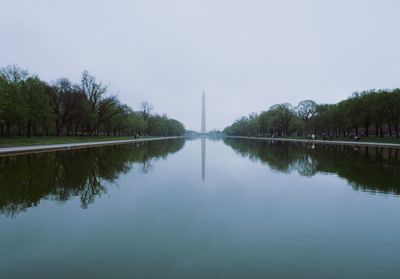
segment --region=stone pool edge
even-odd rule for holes
[[[133,143],[147,142],[152,141],[163,140],[184,138],[184,136],[173,136],[169,137],[164,137],[144,138],[125,140],[114,140],[108,141],[88,142],[79,143],[61,144],[35,145],[30,146],[6,147],[0,148],[0,157],[5,156],[22,155],[26,154],[47,152],[62,151],[77,149],[86,148],[106,146],[111,145],[115,145]]]
[[[257,137],[235,136],[226,136],[227,138],[246,139],[258,140],[275,141],[290,142],[294,142],[314,144],[318,144],[341,145],[354,146],[358,147],[363,146],[373,147],[394,148],[400,148],[400,144],[392,143],[386,143],[370,142],[348,141],[323,140],[294,139],[286,138],[281,138],[261,137]]]

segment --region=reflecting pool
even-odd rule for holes
[[[212,140],[207,139],[187,140],[162,140],[161,141],[8,157],[0,157],[0,278],[397,278],[400,273],[400,201],[400,150],[365,147],[356,149],[348,146],[324,146],[236,139]]]

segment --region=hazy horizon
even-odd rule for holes
[[[0,67],[14,63],[47,81],[53,81],[60,77],[66,77],[78,83],[82,71],[87,70],[99,79],[109,84],[111,93],[117,93],[121,101],[138,110],[141,102],[146,101],[152,104],[156,113],[164,113],[179,120],[190,130],[201,130],[201,98],[203,89],[206,94],[207,129],[222,129],[241,116],[268,109],[271,105],[288,102],[294,105],[305,99],[312,99],[320,103],[333,103],[350,96],[354,91],[375,88],[390,88],[399,87],[400,71],[398,64],[400,60],[400,41],[398,34],[400,1],[239,1],[192,1],[188,0],[152,1],[63,1],[39,0],[35,1],[5,0],[0,5],[0,28],[4,40],[0,47]]]

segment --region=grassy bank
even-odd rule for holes
[[[95,136],[91,137],[32,137],[30,138],[22,137],[0,138],[0,148],[3,147],[29,146],[34,145],[60,144],[72,143],[93,142],[104,141],[119,140],[123,140],[134,139],[133,137],[125,136],[114,137],[100,136]]]

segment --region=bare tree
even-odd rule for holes
[[[116,99],[115,96],[106,97],[107,90],[107,86],[100,82],[96,82],[96,78],[88,73],[88,71],[84,71],[82,74],[80,90],[86,95],[89,105],[89,116],[91,121],[88,125],[88,130],[91,135],[98,129],[99,124],[109,118],[104,116],[111,110]]]
[[[298,117],[306,122],[314,116],[316,115],[317,111],[317,105],[314,101],[310,100],[305,100],[300,102],[296,108],[296,110]]]
[[[140,106],[141,110],[141,111],[143,115],[144,120],[147,121],[150,115],[152,110],[153,110],[153,106],[151,105],[147,102],[142,102]]]
[[[70,81],[66,78],[59,78],[50,90],[50,94],[52,101],[53,111],[55,115],[55,119],[56,133],[57,136],[64,133],[64,130],[67,123],[70,120],[74,103],[74,94],[76,90]]]

